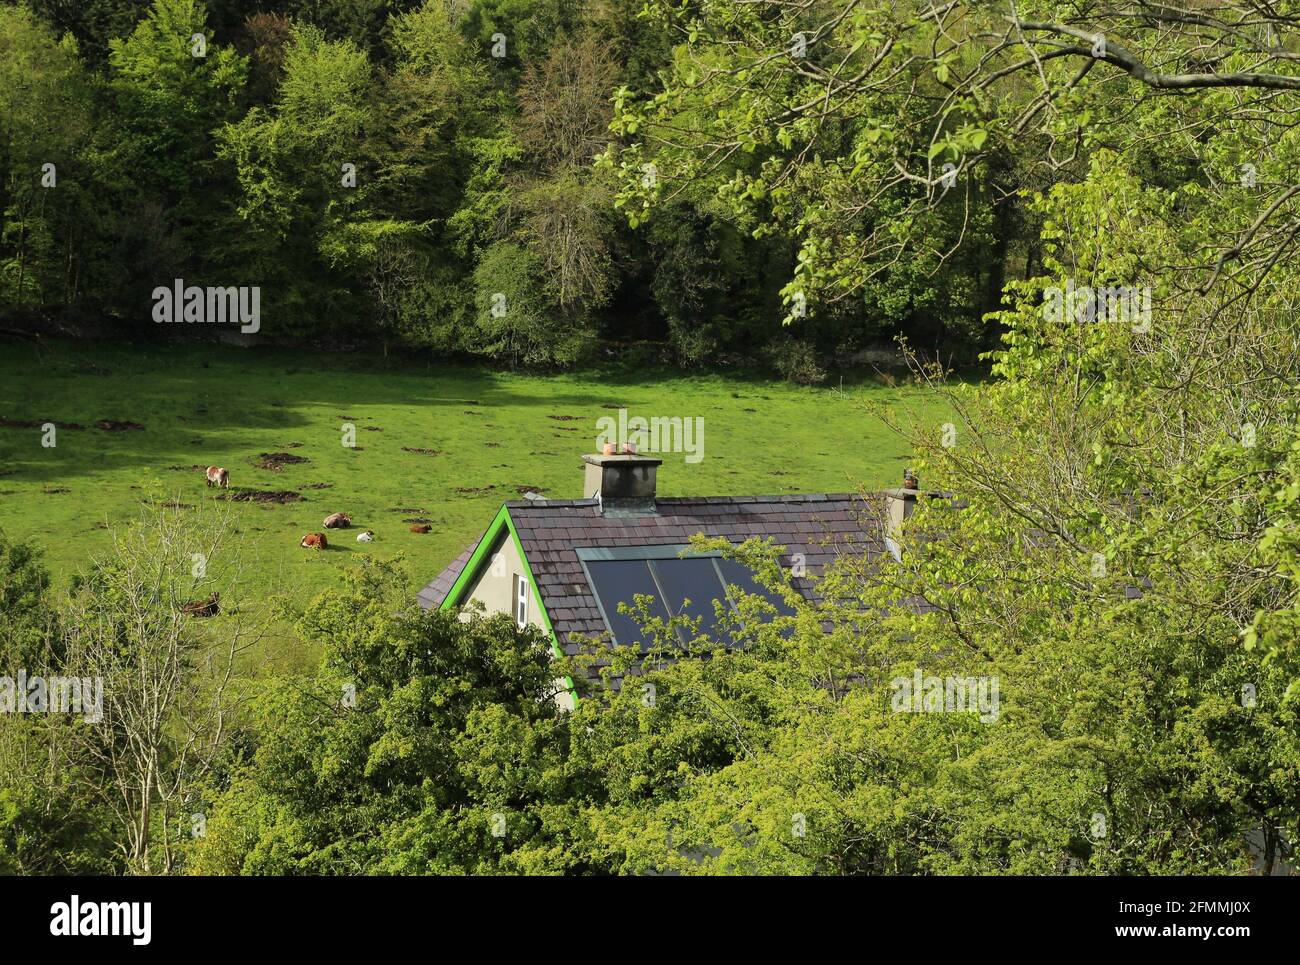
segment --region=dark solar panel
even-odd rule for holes
[[[621,645],[637,644],[646,647],[640,625],[634,617],[619,612],[620,602],[634,607],[634,598],[638,593],[655,597],[650,613],[667,620],[669,615],[660,599],[661,595],[652,577],[646,560],[607,560],[587,562],[587,566],[593,587],[616,642]]]
[[[717,619],[714,601],[727,599],[712,558],[683,558],[679,559],[656,559],[651,564],[670,611],[675,615],[684,615],[692,619],[699,618],[700,632],[716,640]],[[686,599],[690,600],[689,606],[682,605]]]
[[[726,634],[717,617],[714,601],[729,598],[724,584],[736,586],[740,591],[759,595],[771,602],[780,615],[793,615],[794,611],[784,600],[758,583],[749,569],[737,561],[718,557],[586,560],[591,584],[617,644],[646,646],[640,624],[636,618],[619,612],[619,604],[633,605],[635,596],[641,594],[653,597],[650,613],[667,621],[670,615],[682,615],[699,620],[700,633],[725,644]],[[678,631],[683,643],[688,642],[686,631]]]
[[[744,592],[762,596],[773,604],[780,615],[792,616],[795,611],[782,598],[759,583],[748,568],[734,559],[718,558],[717,562],[721,570],[723,578],[728,585],[734,585]]]

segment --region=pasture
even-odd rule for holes
[[[151,493],[198,514],[230,495],[245,582],[257,595],[287,594],[300,603],[337,582],[338,573],[361,554],[404,558],[412,591],[429,580],[481,532],[499,506],[530,488],[554,498],[580,497],[580,453],[594,451],[599,419],[619,416],[703,418],[703,458],[663,452],[658,491],[667,496],[839,491],[897,484],[909,454],[906,443],[861,404],[866,398],[938,426],[948,415],[926,389],[867,378],[843,386],[807,388],[755,377],[612,369],[551,375],[525,375],[466,366],[433,367],[372,356],[196,345],[147,347],[57,342],[6,344],[0,358],[0,530],[39,545],[59,587],[109,546],[109,529],[131,520]],[[300,549],[299,540],[335,511],[350,514],[353,529],[330,532],[330,548],[323,552]],[[230,470],[229,491],[207,487],[203,468],[214,463]],[[52,446],[42,445],[49,421],[57,425]],[[344,446],[346,425],[355,426],[355,446]],[[357,543],[356,533],[373,529],[375,542]],[[430,525],[427,535],[409,531],[421,522]]]

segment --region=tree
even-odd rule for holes
[[[219,45],[199,0],[157,0],[128,37],[110,41],[107,118],[98,129],[92,157],[100,200],[88,285],[109,308],[136,318],[147,318],[148,296],[158,284],[217,267],[226,227],[220,215],[231,182],[214,157],[214,131],[239,115],[248,62],[232,48]]]
[[[103,719],[74,732],[68,750],[71,761],[84,763],[96,776],[90,788],[112,819],[111,835],[125,867],[133,873],[168,873],[176,866],[178,842],[190,837],[196,790],[223,751],[229,735],[230,691],[237,658],[258,640],[264,626],[252,610],[231,605],[238,570],[225,560],[223,544],[229,524],[223,516],[204,516],[197,523],[180,515],[184,511],[153,508],[125,530],[114,533],[112,556],[94,564],[72,600],[64,620],[66,663],[82,676],[103,681]],[[187,603],[205,599],[214,586],[227,592],[220,614],[221,633],[211,640],[199,631]]]
[[[528,250],[508,240],[492,246],[484,253],[474,273],[476,318],[472,343],[479,352],[515,365],[548,365],[572,363],[580,357],[590,334],[582,327],[574,325],[547,297],[541,259]]]
[[[787,306],[804,299],[813,310],[844,303],[904,267],[903,278],[970,274],[974,266],[950,264],[974,226],[1031,267],[1039,252],[1033,242],[1021,253],[1006,235],[1022,218],[1017,192],[1081,174],[1098,143],[1148,144],[1152,124],[1186,144],[1232,127],[1219,152],[1188,154],[1219,191],[1249,175],[1261,197],[1255,213],[1271,225],[1286,217],[1296,197],[1286,176],[1273,177],[1271,152],[1261,143],[1260,109],[1290,128],[1289,92],[1297,88],[1283,18],[1242,3],[1194,13],[1175,8],[1154,8],[1135,19],[1123,6],[1044,4],[1031,17],[1000,5],[851,3],[840,8],[733,3],[681,8],[665,3],[652,8],[681,41],[661,89],[619,89],[615,127],[630,142],[616,156],[626,181],[622,201],[635,222],[649,215],[655,198],[710,197],[740,223],[759,233],[784,232],[798,243],[796,270],[783,291]],[[1208,259],[1238,266],[1245,257],[1270,258],[1279,239],[1250,217],[1226,223]],[[1000,275],[978,284],[983,310],[996,310]],[[658,166],[656,187],[647,187],[640,170],[646,162]]]
[[[107,833],[108,817],[90,787],[98,776],[82,762],[68,760],[65,754],[79,724],[56,714],[4,713],[0,715],[0,872],[13,875],[95,873],[111,873],[121,867],[113,854],[111,836]],[[16,689],[20,672],[29,680],[62,672],[66,666],[59,615],[49,590],[50,580],[36,550],[26,543],[11,541],[0,534],[0,672]]]
[[[77,213],[84,200],[86,167],[77,154],[86,147],[91,127],[90,86],[71,38],[58,42],[52,32],[25,7],[0,7],[0,298],[11,304],[38,304],[70,299],[75,258],[72,237]]]
[[[285,55],[283,77],[275,105],[269,112],[255,107],[237,121],[219,130],[217,155],[232,166],[240,188],[228,213],[235,227],[220,247],[221,259],[268,287],[269,307],[290,331],[328,327],[358,304],[351,290],[355,275],[324,270],[325,263],[356,265],[356,259],[340,260],[346,241],[342,234],[354,220],[366,218],[366,198],[374,188],[364,167],[361,146],[367,123],[372,68],[365,54],[347,41],[328,41],[321,29],[298,24]]]
[[[300,632],[325,646],[322,664],[315,677],[274,687],[263,705],[256,756],[214,801],[207,835],[194,843],[191,868],[199,872],[291,874],[306,873],[448,873],[555,872],[575,869],[565,841],[582,830],[563,765],[570,720],[554,701],[557,687],[548,643],[533,627],[520,630],[508,616],[458,618],[454,613],[419,611],[405,591],[405,581],[390,564],[369,562],[348,574],[346,588],[322,595],[299,616]]]
[[[609,128],[612,112],[609,96],[618,74],[617,66],[600,47],[595,36],[589,34],[555,44],[544,60],[530,65],[525,71],[519,89],[521,143],[546,170],[562,166],[586,166],[604,150],[610,139]]]

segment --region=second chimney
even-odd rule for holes
[[[589,454],[582,457],[584,462],[584,497],[599,499],[602,515],[646,515],[655,513],[657,467],[662,464],[662,460],[638,454]]]
[[[904,470],[903,487],[884,490],[882,494],[885,498],[887,514],[885,534],[887,538],[886,544],[895,558],[900,558],[898,541],[903,524],[914,513],[919,498],[946,500],[953,509],[961,508],[966,504],[952,501],[952,494],[944,491],[920,491],[917,475],[910,468]]]

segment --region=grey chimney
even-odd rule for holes
[[[953,509],[959,509],[966,505],[964,501],[953,500],[953,493],[936,490],[932,491],[920,490],[918,477],[914,471],[909,468],[904,470],[902,487],[883,490],[887,512],[885,536],[888,549],[896,559],[901,559],[901,552],[898,546],[898,540],[903,523],[912,515],[916,508],[918,499],[923,497],[929,499],[944,499]]]
[[[655,502],[657,469],[663,460],[634,453],[619,454],[589,454],[582,457],[585,464],[583,497],[599,499],[602,515],[623,515],[630,516],[656,514]]]

